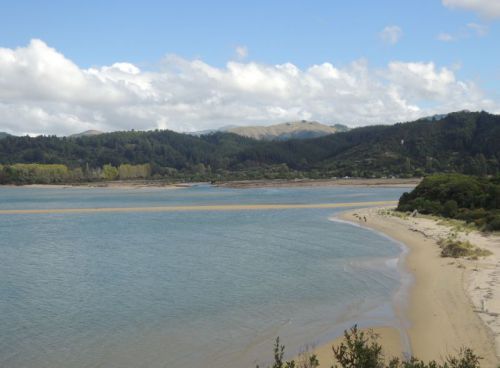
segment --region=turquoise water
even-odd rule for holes
[[[272,357],[272,342],[278,334],[292,354],[307,344],[324,343],[355,322],[398,325],[392,309],[392,299],[401,285],[401,275],[396,264],[402,249],[390,240],[364,229],[329,220],[339,211],[328,209],[288,209],[284,210],[199,212],[0,215],[0,366],[36,368],[83,367],[254,367],[256,362],[265,363]],[[0,209],[167,206],[172,205],[278,203],[329,203],[396,200],[405,189],[399,188],[294,188],[234,190],[201,186],[178,190],[70,188],[66,189],[0,188]]]

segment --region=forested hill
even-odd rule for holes
[[[215,133],[199,137],[170,131],[119,132],[72,138],[67,137],[43,136],[33,138],[9,136],[0,140],[0,164],[7,166],[20,163],[63,164],[70,170],[78,169],[85,173],[108,164],[117,167],[122,164],[149,164],[151,169],[149,175],[156,177],[167,177],[198,180],[311,177],[354,176],[366,177],[379,176],[419,176],[425,173],[440,172],[460,172],[481,175],[500,172],[500,116],[481,112],[456,112],[436,121],[424,120],[387,126],[370,126],[313,139],[298,139],[280,142],[259,141],[229,133]]]

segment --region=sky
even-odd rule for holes
[[[165,129],[185,132],[211,129],[231,125],[266,125],[288,121],[313,120],[328,124],[342,123],[351,127],[413,120],[425,116],[466,109],[500,113],[500,0],[354,0],[296,1],[290,0],[216,1],[114,1],[14,1],[0,0],[0,131],[16,134],[47,134],[66,135],[92,129],[103,131]]]

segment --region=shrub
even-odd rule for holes
[[[490,231],[500,231],[500,214],[495,214],[497,215],[492,216],[492,218],[488,220],[485,230]]]
[[[456,201],[454,200],[449,200],[447,201],[446,201],[443,207],[443,214],[444,216],[453,218],[456,214],[458,209],[458,205]]]
[[[486,256],[493,254],[488,250],[479,248],[473,245],[468,241],[463,242],[463,241],[452,239],[443,240],[443,239],[438,242],[441,248],[441,257],[463,258],[467,257],[475,259]]]
[[[356,368],[360,367],[373,368],[384,368],[384,357],[382,351],[382,347],[377,343],[375,334],[366,334],[358,329],[356,325],[349,330],[344,332],[344,341],[337,347],[332,347],[334,356],[341,368]]]
[[[335,362],[331,368],[479,368],[481,357],[475,354],[472,349],[466,348],[462,348],[456,356],[448,356],[442,364],[432,361],[426,363],[414,357],[403,361],[397,358],[392,358],[386,363],[384,356],[382,347],[377,341],[378,336],[371,332],[366,333],[358,329],[356,325],[349,330],[344,331],[344,339],[338,347],[332,346]],[[309,359],[299,361],[299,366],[294,360],[288,361],[284,361],[284,353],[285,347],[281,344],[278,336],[274,346],[274,363],[272,368],[319,368],[319,362],[314,354],[308,355]]]

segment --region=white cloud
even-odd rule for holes
[[[394,26],[388,26],[383,29],[379,34],[379,35],[383,42],[393,45],[399,42],[403,34],[402,29],[398,26],[392,25]]]
[[[460,80],[452,67],[438,67],[432,63],[392,62],[382,69],[372,69],[365,60],[358,60],[340,68],[329,63],[318,64],[302,69],[290,63],[275,65],[231,61],[224,67],[214,67],[200,60],[189,60],[176,56],[165,57],[158,71],[144,71],[132,64],[123,62],[101,67],[82,69],[63,55],[40,40],[33,40],[25,47],[14,49],[0,48],[0,130],[18,134],[69,134],[86,130],[170,129],[180,131],[202,130],[227,125],[267,124],[300,119],[312,119],[328,123],[338,122],[353,125],[411,120],[426,115],[464,109],[500,112],[498,103],[488,98],[474,82]]]
[[[244,59],[248,56],[248,48],[245,46],[237,46],[235,50],[237,58],[241,60]]]
[[[484,17],[489,18],[500,18],[500,1],[496,0],[442,0],[443,5],[452,8],[460,8],[473,11],[479,14]]]
[[[479,37],[485,37],[488,33],[488,27],[485,25],[471,22],[467,24],[458,32],[454,34],[446,33],[439,33],[436,39],[443,42],[448,42],[457,41],[470,38],[474,36]]]
[[[437,40],[444,42],[451,42],[456,40],[456,37],[448,33],[440,33],[437,37],[436,36]]]
[[[473,31],[474,31],[475,34],[480,37],[485,36],[488,32],[488,27],[484,25],[476,23],[468,23],[466,27]]]

